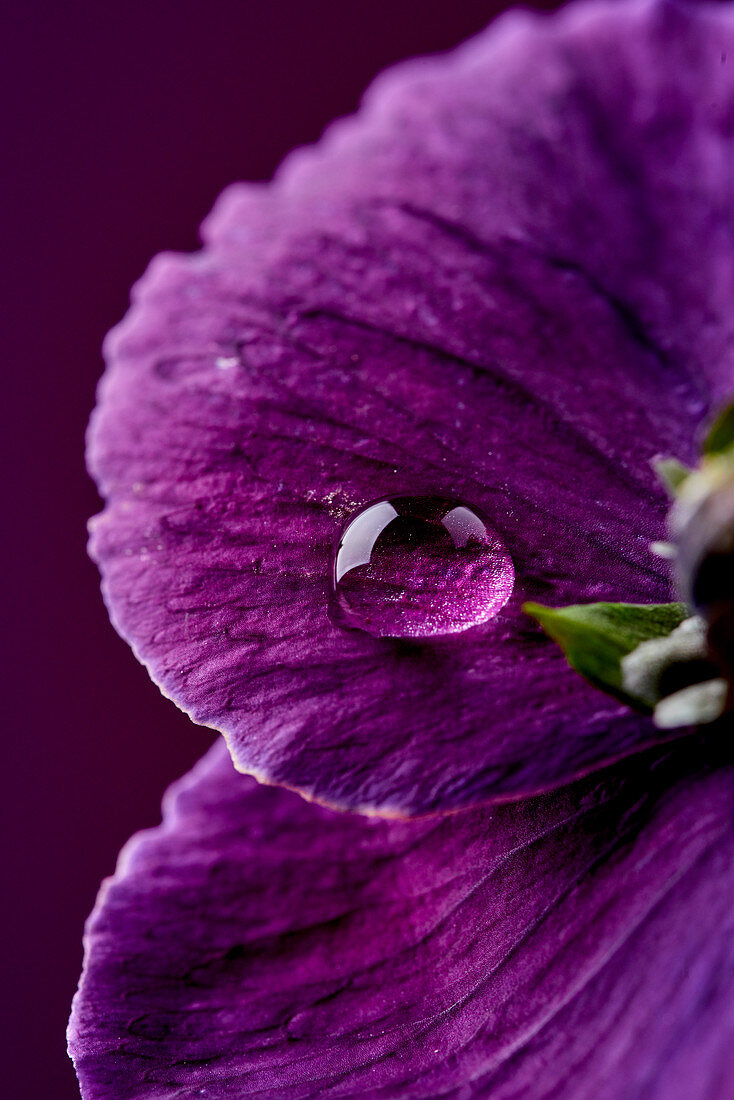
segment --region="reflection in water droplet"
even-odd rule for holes
[[[416,497],[404,496],[381,500],[366,507],[351,520],[342,534],[335,553],[332,578],[338,620],[345,626],[357,627],[379,637],[418,638],[457,633],[492,619],[509,599],[515,581],[512,562],[497,535],[475,509],[455,500],[432,496]]]

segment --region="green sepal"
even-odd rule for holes
[[[599,603],[554,608],[535,603],[526,603],[522,609],[537,621],[545,631],[562,649],[570,665],[594,685],[631,706],[650,713],[650,706],[642,700],[629,695],[623,690],[621,660],[644,641],[667,636],[691,614],[685,603],[651,604]]]
[[[676,496],[681,487],[692,472],[691,468],[674,458],[657,457],[653,461],[653,466],[658,477],[672,498]]]
[[[708,431],[703,444],[703,453],[707,456],[719,455],[734,447],[734,403],[731,403],[720,411]]]

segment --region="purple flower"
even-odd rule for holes
[[[695,743],[665,758],[647,758],[556,794],[434,819],[403,823],[336,814],[238,775],[221,744],[169,794],[164,827],[135,838],[124,852],[116,879],[106,886],[88,931],[87,967],[71,1025],[72,1048],[86,1098],[300,1097],[538,1097],[691,1100],[729,1097],[734,1086],[732,973],[734,966],[732,897],[734,769],[731,762]]]
[[[318,147],[293,154],[271,186],[230,188],[205,226],[205,248],[195,256],[159,256],[137,290],[132,311],[107,342],[108,367],[90,434],[90,463],[108,502],[91,537],[112,618],[164,692],[196,720],[223,732],[236,768],[330,806],[379,816],[341,814],[240,776],[220,745],[170,794],[162,827],[132,840],[90,920],[84,973],[69,1031],[85,1100],[130,1097],[492,1097],[722,1100],[734,1090],[734,956],[730,899],[734,878],[734,759],[722,735],[660,729],[583,681],[522,611],[523,602],[669,601],[669,570],[648,548],[663,533],[667,504],[649,462],[660,451],[693,461],[700,421],[734,389],[730,165],[734,151],[734,19],[730,8],[635,1],[578,5],[551,19],[513,13],[448,58],[414,61],[380,78],[357,119],[336,125]]]

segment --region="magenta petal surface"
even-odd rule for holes
[[[70,1045],[86,1100],[191,1100],[195,1097],[382,1097],[600,1100],[724,1100],[734,1092],[734,764],[692,738],[663,758],[644,755],[548,796],[429,820],[401,822],[338,814],[236,773],[222,743],[168,794],[162,827],[138,835],[125,849],[115,878],[104,885],[87,931],[85,970],[70,1024]]]
[[[551,19],[514,13],[449,57],[412,62],[378,79],[358,117],[335,126],[318,146],[292,155],[271,186],[236,186],[226,192],[205,226],[205,249],[195,256],[161,255],[135,290],[133,308],[106,344],[107,368],[90,434],[89,463],[108,502],[91,538],[113,620],[165,692],[198,721],[224,732],[238,768],[330,804],[413,816],[551,788],[652,742],[656,730],[583,682],[520,610],[525,599],[560,605],[598,599],[659,602],[672,598],[665,566],[648,553],[648,543],[663,536],[666,505],[648,463],[658,451],[692,461],[698,425],[733,386],[734,289],[730,166],[734,157],[734,26],[730,8],[663,3],[585,3]],[[513,560],[513,596],[492,620],[454,637],[409,645],[339,626],[329,615],[329,572],[334,543],[350,518],[372,501],[402,495],[451,497],[482,510]]]

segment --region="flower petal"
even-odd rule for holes
[[[85,971],[73,1010],[69,1041],[86,1100],[261,1096],[304,1099],[315,1096],[548,1098],[561,1095],[567,1100],[725,1100],[734,1086],[734,766],[731,751],[691,738],[665,756],[640,757],[550,796],[428,820],[399,822],[334,813],[279,788],[265,788],[236,772],[221,742],[167,797],[164,825],[135,837],[123,853],[116,876],[104,886],[88,928]]]
[[[232,187],[205,226],[207,246],[195,257],[159,256],[136,290],[134,307],[106,344],[108,366],[90,436],[90,465],[109,503],[91,538],[113,619],[163,690],[199,722],[223,731],[238,767],[333,805],[417,815],[550,788],[659,738],[653,726],[586,686],[520,610],[526,599],[554,605],[601,600],[663,602],[671,598],[666,569],[647,549],[662,533],[666,503],[648,463],[658,451],[692,461],[699,420],[734,384],[729,165],[732,157],[734,27],[730,11],[660,2],[582,4],[553,19],[515,14],[446,59],[415,61],[379,79],[358,119],[334,126],[320,146],[293,154],[271,187]],[[340,628],[328,615],[331,548],[348,518],[373,499],[405,494],[456,496],[481,509],[502,536],[515,565],[515,594],[492,622],[446,640],[411,646]]]

